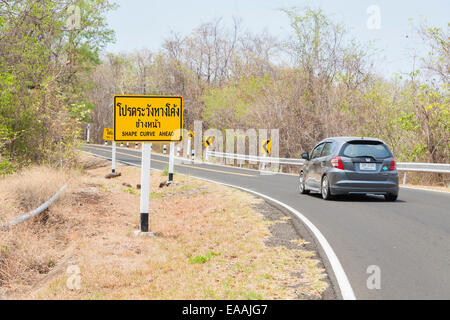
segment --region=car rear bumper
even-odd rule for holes
[[[335,195],[348,194],[398,194],[399,190],[398,179],[398,172],[390,173],[386,176],[386,180],[352,180],[347,178],[345,172],[335,172],[330,174],[330,188],[331,194]]]

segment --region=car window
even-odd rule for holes
[[[321,157],[324,157],[330,155],[332,150],[332,144],[333,146],[332,142],[326,142],[324,146],[321,153]]]
[[[319,157],[323,148],[324,144],[322,144],[318,145],[312,152],[311,155],[311,159],[313,159]]]
[[[387,158],[392,156],[387,146],[381,143],[362,143],[358,141],[358,143],[353,143],[351,142],[344,146],[342,153],[343,156],[350,157],[357,157],[370,156],[376,158]]]

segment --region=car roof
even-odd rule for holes
[[[317,144],[317,145],[324,142],[336,141],[342,143],[358,140],[365,141],[365,140],[370,141],[378,141],[382,143],[385,143],[381,139],[369,137],[331,137],[324,139]]]

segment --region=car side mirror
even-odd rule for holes
[[[302,153],[301,155],[302,159],[309,160],[309,156],[308,153]]]

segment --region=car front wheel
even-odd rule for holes
[[[309,190],[306,190],[305,185],[304,178],[304,174],[305,173],[301,172],[299,178],[299,190],[301,194],[308,194],[309,192]]]

